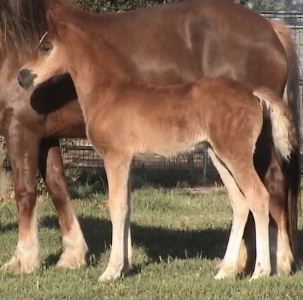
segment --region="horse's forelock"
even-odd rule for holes
[[[49,32],[47,31],[46,31],[41,38],[39,42],[39,45],[42,43],[47,36]]]
[[[19,58],[21,58],[28,54],[37,44],[42,35],[46,30],[45,9],[44,0],[7,0],[3,1],[0,1],[0,52],[4,54],[13,52],[17,54]]]

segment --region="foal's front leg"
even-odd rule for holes
[[[104,160],[108,181],[109,191],[109,207],[112,224],[112,247],[108,265],[104,273],[99,277],[99,281],[107,281],[116,279],[120,277],[123,271],[128,265],[131,248],[130,243],[130,215],[131,211],[130,204],[129,177],[129,173],[132,156],[127,154],[116,151],[117,152],[112,152],[105,155]]]

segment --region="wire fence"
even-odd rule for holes
[[[203,145],[199,145],[195,150],[189,153],[185,153],[179,154],[170,158],[166,158],[158,155],[140,155],[134,160],[133,167],[138,168],[164,168],[162,169],[171,168],[185,168],[189,169],[194,168],[201,168],[205,176],[207,176],[208,169],[211,168],[211,163],[207,153],[206,149]],[[67,150],[63,155],[65,164],[85,168],[96,168],[103,167],[103,162],[100,158],[99,154],[95,152],[94,148],[90,145],[88,141],[84,139],[79,139],[77,140],[73,140],[67,148]],[[277,21],[288,24],[292,32],[294,41],[296,42],[299,59],[301,74],[303,74],[303,13],[293,12],[262,12],[261,14],[266,18],[272,21]],[[299,84],[301,100],[303,96],[303,79],[302,76]],[[303,134],[303,117],[301,110],[300,108],[300,121],[301,119],[300,130]]]
[[[153,168],[157,169],[176,168],[174,169],[183,168],[205,168],[210,162],[205,146],[202,144],[196,147],[195,150],[189,153],[180,153],[174,156],[168,158],[163,156],[150,154],[151,155],[139,155],[135,158],[132,166],[135,168]],[[84,168],[99,168],[104,166],[100,156],[86,139],[78,139],[72,141],[72,144],[67,146],[66,150],[63,154],[64,163],[69,166],[74,166]]]

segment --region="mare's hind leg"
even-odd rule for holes
[[[130,218],[131,208],[130,208],[129,173],[132,157],[127,154],[121,153],[118,152],[110,153],[104,156],[104,161],[108,180],[109,192],[109,207],[112,224],[112,245],[110,257],[108,265],[103,274],[99,277],[99,281],[107,281],[116,279],[120,277],[124,269],[128,267],[129,262],[130,240]]]
[[[277,227],[271,226],[272,231],[270,235],[272,238],[270,242],[270,249],[271,255],[272,269],[273,273],[277,273],[279,275],[289,275],[291,271],[292,264],[294,260],[292,252],[290,247],[290,243],[288,234],[287,229],[287,220],[288,218],[286,213],[287,211],[285,203],[285,198],[287,198],[285,191],[287,190],[281,169],[276,159],[274,159],[271,164],[265,178],[265,183],[268,187],[269,192],[271,197],[269,205],[270,213],[275,222]]]
[[[20,125],[14,123],[9,131],[13,133],[12,135],[6,137],[9,153],[12,162],[15,196],[19,219],[18,241],[16,250],[13,256],[2,268],[15,272],[20,272],[29,273],[34,271],[39,265],[39,247],[37,231],[37,223],[35,210],[36,204],[36,176],[40,138],[33,133],[23,128],[19,128]]]
[[[72,268],[76,268],[86,264],[86,254],[88,249],[78,221],[74,211],[72,203],[69,195],[64,172],[64,168],[58,140],[54,139],[46,139],[42,141],[40,149],[39,165],[39,169],[45,181],[49,193],[56,209],[63,238],[63,252],[57,264],[58,267]]]
[[[209,149],[209,154],[212,160],[214,165],[218,171],[223,182],[228,192],[229,198],[232,206],[233,212],[233,219],[231,231],[230,236],[224,258],[220,265],[219,270],[214,279],[233,278],[238,274],[238,268],[237,268],[241,244],[242,239],[247,218],[249,212],[249,208],[247,202],[230,173],[222,163],[211,149]]]
[[[283,170],[281,166],[282,164],[278,158],[275,150],[269,141],[271,138],[271,126],[265,121],[262,134],[260,135],[254,158],[255,158],[255,166],[270,195],[269,210],[273,220],[271,220],[269,228],[270,234],[270,248],[272,268],[272,272],[281,275],[288,275],[291,271],[294,258],[290,245],[290,238],[292,238],[292,232],[287,230],[288,213],[287,204],[296,201],[296,196],[292,195],[292,191],[296,191],[296,187],[287,186],[287,181],[293,179],[297,173],[296,166],[300,164],[292,159],[291,161],[286,164],[293,167],[291,171]],[[292,207],[288,208],[292,211]]]

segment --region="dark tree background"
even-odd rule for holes
[[[124,11],[134,9],[139,7],[143,7],[152,6],[157,4],[161,4],[169,2],[173,2],[171,1],[159,0],[72,0],[72,2],[82,9],[89,10],[94,12],[111,11]]]
[[[179,0],[69,0],[79,7],[83,9],[88,10],[95,12],[110,11],[122,11],[134,9],[140,7],[144,7],[171,2],[177,1]],[[303,10],[303,0],[236,0],[234,1],[245,5],[247,5],[251,8],[258,10]]]

